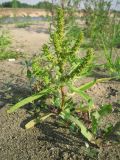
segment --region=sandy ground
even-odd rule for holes
[[[47,16],[51,16],[51,13],[48,11],[42,10],[44,9],[26,8],[28,9],[20,8],[15,8],[17,9],[9,8],[0,8],[0,17],[4,17],[8,16],[10,17],[14,17],[15,14],[17,17],[23,17],[27,16],[32,17],[38,17],[42,16],[46,17]],[[80,12],[76,12],[76,16],[83,17],[86,13],[83,11],[78,11]]]
[[[36,25],[32,25],[31,27],[21,28],[19,29],[14,26],[16,25],[4,25],[4,29],[8,31],[11,31],[9,32],[12,39],[12,48],[17,51],[20,52],[21,52],[25,53],[25,57],[27,55],[33,55],[37,53],[37,54],[40,53],[40,50],[42,46],[49,38],[49,26],[47,22],[41,22],[40,24]]]
[[[29,89],[29,85],[25,75],[26,73],[24,67],[21,63],[23,61],[22,57],[14,62],[10,62],[7,60],[0,62],[0,160],[120,160],[120,145],[107,146],[99,149],[92,147],[86,148],[83,138],[79,135],[75,135],[71,134],[69,130],[65,128],[60,127],[51,120],[45,123],[39,125],[32,129],[28,130],[23,129],[24,120],[28,120],[30,117],[26,109],[21,109],[17,112],[10,115],[9,116],[6,112],[10,105],[16,102],[24,97],[27,97],[30,93]],[[33,25],[27,28],[21,29],[16,28],[10,25],[4,26],[10,33],[12,37],[13,41],[12,48],[21,52],[25,54],[23,55],[28,58],[37,53],[38,53],[43,43],[48,41],[49,37],[48,30],[48,26],[46,23],[42,23],[38,25]],[[106,83],[98,84],[91,88],[88,92],[94,99],[96,105],[100,105],[105,103],[109,103],[113,105],[113,111],[112,115],[105,117],[103,124],[104,127],[105,122],[110,122],[115,125],[118,122],[120,122],[120,114],[118,101],[120,98],[120,81],[111,81]],[[120,138],[119,136],[117,140],[114,136],[109,141],[115,142],[119,142]],[[102,76],[100,71],[96,71],[94,77]],[[93,79],[93,77],[89,77],[86,81]],[[41,32],[41,28],[44,29]]]
[[[24,16],[34,17],[45,16],[49,15],[50,16],[51,15],[50,12],[46,12],[46,11],[41,9],[37,9],[27,8],[28,9],[20,8],[15,9],[9,8],[0,8],[0,17],[6,17],[4,16],[14,17],[15,14],[17,17],[26,17]]]

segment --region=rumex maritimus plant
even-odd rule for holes
[[[103,80],[95,80],[85,84],[77,88],[74,85],[75,80],[80,77],[86,75],[90,70],[92,68],[93,62],[94,53],[92,49],[89,49],[84,57],[80,58],[79,53],[80,46],[83,40],[83,35],[84,34],[80,33],[75,41],[68,39],[65,33],[64,16],[64,12],[60,7],[57,11],[57,20],[56,24],[55,31],[51,33],[50,38],[50,42],[44,45],[42,49],[42,55],[35,57],[32,62],[30,68],[28,65],[27,71],[27,75],[30,80],[34,82],[33,87],[37,93],[19,102],[9,109],[8,112],[9,113],[16,111],[19,108],[29,103],[33,103],[40,98],[39,110],[40,108],[40,113],[37,117],[26,124],[24,128],[30,128],[39,123],[50,117],[55,116],[56,120],[59,119],[71,125],[79,128],[82,134],[86,139],[92,143],[99,145],[96,138],[96,134],[99,122],[102,116],[106,113],[111,112],[111,106],[107,105],[100,108],[102,109],[96,110],[92,100],[89,96],[85,91],[96,83]],[[85,101],[87,103],[81,105],[74,102],[72,97],[75,93],[79,94]],[[92,127],[86,127],[84,121],[84,117],[82,113],[86,113],[91,123]]]

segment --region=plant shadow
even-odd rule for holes
[[[114,113],[116,113],[120,112],[120,103],[115,102],[113,103],[114,109]]]
[[[120,143],[120,122],[117,122],[113,128],[112,127],[112,131],[107,138],[109,140],[111,140],[117,142],[119,145]]]
[[[38,136],[38,140],[41,141],[46,141],[52,145],[54,147],[56,147],[65,152],[65,151],[70,152],[78,153],[78,149],[79,150],[81,146],[84,146],[84,140],[82,136],[80,135],[74,134],[74,135],[68,132],[68,129],[63,127],[61,129],[61,127],[56,124],[58,123],[50,122],[46,122],[36,126],[44,136]]]
[[[2,87],[1,86],[0,95],[0,101],[3,102],[4,105],[0,107],[0,109],[6,106],[7,105],[9,105],[10,106],[15,104],[21,100],[29,96],[30,96],[31,92],[29,88],[24,86],[19,86],[21,85],[13,84],[11,81],[8,85],[8,83],[4,83]]]
[[[108,75],[106,70],[104,69],[99,68],[101,67],[95,67],[91,74],[91,77],[100,78],[110,78],[110,76]]]

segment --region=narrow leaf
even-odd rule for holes
[[[85,91],[97,83],[108,81],[114,78],[114,77],[110,78],[102,78],[95,80],[94,80],[83,85],[78,88],[82,91]]]
[[[97,132],[98,126],[100,123],[100,115],[98,111],[96,111],[91,114],[92,124],[92,131],[95,135]]]
[[[96,83],[96,80],[94,80],[92,81],[87,83],[79,87],[79,88],[81,91],[85,91],[91,87]]]
[[[93,105],[93,108],[91,108],[88,106],[82,106],[84,107],[78,106],[80,107],[76,107],[75,110],[77,112],[83,112],[84,113],[89,111],[95,108]]]
[[[51,91],[49,90],[51,89],[48,89],[44,90],[39,93],[35,95],[33,95],[22,100],[13,106],[8,110],[7,109],[7,113],[11,113],[15,111],[21,107],[27,104],[32,102],[37,99],[41,97]]]
[[[108,81],[113,79],[117,77],[112,77],[110,78],[101,78],[96,80],[96,84],[97,83]]]
[[[68,85],[71,91],[77,93],[83,98],[88,101],[91,99],[88,94],[87,94],[83,91],[78,88],[75,87],[71,85]]]
[[[93,102],[93,101],[90,96],[83,91],[81,90],[80,89],[68,84],[68,85],[72,92],[78,93],[81,97],[87,101],[89,105],[89,110],[92,108],[94,103]]]
[[[81,130],[82,135],[86,138],[88,139],[88,141],[92,142],[90,143],[95,143],[95,138],[93,134],[89,131],[88,130],[84,124],[83,123],[83,122],[73,116],[70,116],[69,119],[71,122],[76,124]]]
[[[28,129],[32,128],[33,127],[39,123],[40,123],[48,118],[53,115],[55,114],[51,113],[49,114],[48,114],[42,117],[38,117],[38,118],[32,120],[25,125],[25,128]]]

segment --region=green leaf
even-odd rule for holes
[[[114,128],[112,124],[108,124],[106,128],[104,130],[105,133],[103,134],[106,136],[110,135],[113,131]]]
[[[99,120],[101,116],[100,115],[98,111],[96,111],[92,113],[92,116],[96,117],[94,118],[98,120]]]
[[[75,87],[69,84],[68,85],[71,91],[77,93],[83,98],[88,101],[91,99],[88,94],[87,94],[83,91],[78,88]]]
[[[79,87],[79,88],[81,91],[85,91],[91,87],[96,83],[96,80],[94,80],[92,81],[87,83]]]
[[[39,93],[35,95],[33,95],[22,100],[10,108],[7,112],[7,113],[11,113],[14,112],[21,107],[27,104],[32,102],[37,99],[45,95],[51,91],[50,89],[45,89],[47,90],[43,90]]]
[[[27,78],[29,78],[29,80],[32,76],[32,74],[30,70],[28,68],[27,70]]]
[[[98,111],[96,111],[91,114],[92,124],[92,131],[95,135],[97,132],[98,126],[100,122],[100,115]]]
[[[83,91],[78,88],[75,87],[69,84],[68,85],[71,91],[77,93],[84,99],[88,102],[89,106],[89,110],[92,108],[94,103],[93,102],[93,101],[90,96]]]
[[[36,118],[27,123],[25,126],[26,129],[29,129],[33,127],[39,123],[45,120],[51,116],[55,114],[51,113],[46,115],[45,116]]]
[[[102,105],[104,106],[100,107],[99,113],[101,117],[106,115],[112,112],[112,106],[110,105]]]
[[[68,107],[66,110],[65,108],[64,114],[61,115],[63,115],[62,118],[65,119],[69,119],[70,115],[70,109]]]
[[[111,80],[117,77],[111,77],[109,78],[101,78],[96,80],[96,83],[99,83]]]
[[[102,78],[95,80],[94,80],[83,85],[78,88],[82,91],[85,91],[90,88],[97,83],[108,81],[114,78],[112,77],[110,78]]]
[[[75,123],[81,130],[82,135],[86,138],[89,139],[87,140],[94,144],[95,142],[95,138],[93,134],[89,131],[88,130],[84,124],[83,123],[83,122],[73,116],[69,116],[69,120],[73,123]]]
[[[96,134],[98,127],[101,121],[101,118],[106,115],[110,113],[112,110],[112,106],[110,105],[105,105],[103,106],[99,109],[99,110],[92,113],[91,112],[92,126],[92,130],[94,134]]]
[[[99,124],[97,120],[93,115],[92,117],[92,131],[95,135],[97,133],[97,129]]]
[[[93,108],[91,108],[88,106],[79,106],[75,108],[75,111],[78,112],[82,112],[83,113],[91,111]]]

